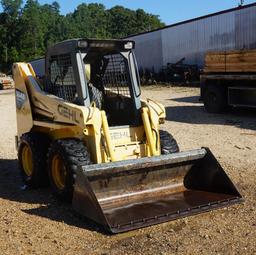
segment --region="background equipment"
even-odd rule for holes
[[[219,113],[225,110],[227,106],[238,107],[247,107],[256,108],[256,50],[236,50],[238,51],[216,52],[211,52],[206,55],[204,73],[201,77],[201,97],[203,100],[206,110],[211,113]]]

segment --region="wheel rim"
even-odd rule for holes
[[[30,147],[26,144],[23,146],[22,153],[22,164],[25,174],[29,177],[31,177],[33,173],[33,167],[32,152]]]
[[[51,167],[52,171],[52,177],[55,184],[58,189],[63,190],[65,186],[67,171],[65,165],[61,156],[57,154],[53,156],[52,161]]]

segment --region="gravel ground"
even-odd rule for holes
[[[70,207],[55,200],[48,189],[36,190],[23,190],[21,181],[18,173],[14,140],[16,129],[14,99],[14,91],[5,91],[0,93],[0,112],[2,118],[0,124],[1,133],[0,156],[0,254],[7,254],[118,254],[256,254],[256,199],[256,124],[255,111],[247,110],[230,110],[225,114],[221,115],[209,114],[205,112],[202,104],[198,102],[199,89],[195,88],[171,87],[148,87],[143,89],[143,96],[162,102],[166,106],[167,118],[164,128],[170,131],[176,138],[182,150],[204,147],[209,147],[218,159],[245,198],[245,203],[199,215],[113,236],[108,236],[101,232],[96,225],[73,213]]]

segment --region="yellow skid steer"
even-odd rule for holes
[[[159,129],[165,118],[165,109],[161,104],[152,100],[141,100],[141,95],[138,70],[133,50],[135,45],[133,41],[114,40],[73,39],[56,44],[48,49],[45,58],[45,76],[39,80],[30,63],[14,63],[13,68],[13,75],[15,82],[17,121],[17,147],[21,174],[26,185],[38,187],[49,183],[54,194],[62,200],[70,201],[77,212],[98,223],[113,234],[159,223],[229,205],[242,201],[242,197],[210,151],[205,148],[180,153],[175,139],[167,132]]]

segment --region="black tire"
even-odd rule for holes
[[[177,142],[174,138],[169,132],[162,130],[159,131],[160,136],[161,152],[161,154],[165,155],[173,153],[176,153],[180,151]]]
[[[0,83],[0,90],[3,90],[3,85],[4,84]]]
[[[204,100],[203,98],[205,108],[207,112],[212,113],[220,113],[224,111],[227,106],[227,95],[225,86],[222,86],[221,84],[218,84],[214,85],[208,85],[205,90],[204,95]]]
[[[67,202],[71,202],[72,200],[74,187],[75,177],[75,172],[78,166],[91,164],[90,156],[84,144],[81,140],[77,139],[73,139],[63,139],[55,141],[51,146],[48,153],[48,173],[49,179],[53,194],[57,196],[60,199]],[[54,167],[53,165],[56,158],[62,162],[63,166],[60,170],[65,172],[64,176],[64,180],[62,180],[63,187],[58,186],[56,179],[56,174],[54,174]]]
[[[47,153],[50,143],[48,138],[46,135],[39,133],[27,133],[21,136],[18,152],[19,165],[21,176],[24,182],[27,186],[35,188],[47,186],[48,182],[47,167],[46,163],[47,161]],[[31,173],[28,174],[27,164],[27,160],[30,161],[29,158],[31,159],[31,165],[30,169]],[[26,156],[24,152],[29,151],[29,156]],[[26,159],[23,158],[28,158]]]

